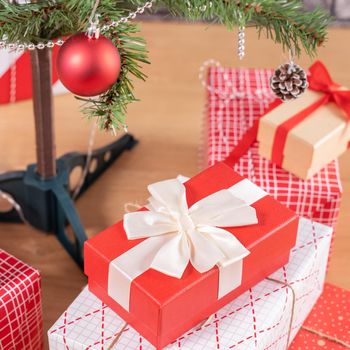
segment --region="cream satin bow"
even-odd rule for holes
[[[188,208],[186,197],[186,188],[178,179],[172,179],[149,185],[148,189],[151,195],[147,207],[148,211],[142,211],[124,214],[124,229],[129,239],[147,238],[151,240],[161,235],[166,239],[152,260],[150,267],[160,272],[180,279],[190,260],[196,270],[202,273],[211,269],[217,264],[223,266],[242,259],[249,254],[248,250],[243,246],[233,234],[219,227],[230,227],[251,225],[258,223],[255,209],[236,197],[228,189],[221,190],[204,198]]]

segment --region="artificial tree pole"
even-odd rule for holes
[[[53,101],[51,79],[52,71],[51,48],[31,50],[34,120],[36,141],[36,153],[37,163],[28,166],[27,170],[11,172],[0,175],[0,190],[8,194],[17,202],[21,209],[21,214],[14,208],[8,212],[0,213],[0,221],[15,222],[23,221],[22,215],[29,224],[45,232],[53,232],[78,265],[83,266],[83,244],[87,237],[74,204],[74,199],[80,196],[113,162],[123,151],[131,149],[137,142],[132,135],[127,134],[112,143],[94,151],[90,158],[87,154],[73,152],[56,159],[56,152],[54,122]],[[78,166],[82,168],[88,167],[89,158],[95,161],[97,165],[95,169],[89,170],[84,178],[78,193],[70,187],[69,178],[73,169]],[[68,233],[68,225],[72,228],[73,236]]]
[[[45,48],[41,50],[36,49],[31,52],[32,81],[33,89],[33,104],[35,125],[36,143],[37,172],[42,179],[46,179],[56,175],[56,151],[54,125],[52,87],[51,89],[52,77],[52,56],[50,48]]]

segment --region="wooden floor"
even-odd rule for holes
[[[198,171],[198,152],[204,104],[204,92],[198,80],[198,69],[204,60],[214,58],[229,66],[266,67],[276,67],[287,59],[280,47],[265,39],[259,41],[253,29],[247,32],[246,57],[242,62],[238,61],[235,35],[218,26],[194,25],[171,23],[143,23],[141,32],[147,39],[152,65],[144,67],[149,77],[146,83],[136,83],[136,94],[142,101],[130,106],[128,119],[129,129],[141,142],[132,152],[125,153],[111,168],[76,204],[88,234],[92,235],[121,218],[124,203],[132,201],[142,202],[146,197],[146,184],[180,174],[191,176]],[[43,300],[45,331],[55,321],[86,283],[86,279],[53,236],[44,234],[23,225],[0,224],[0,246],[41,271],[43,279]],[[0,107],[0,171],[20,169],[35,160],[34,132],[31,101]],[[341,171],[344,189],[344,194],[334,253],[328,280],[340,286],[350,289],[350,214],[350,153],[341,158]],[[87,121],[82,119],[77,101],[70,95],[56,97],[55,102],[58,156],[73,150],[86,151],[90,126]],[[325,61],[337,82],[350,86],[350,69],[349,65],[350,49],[348,42],[350,30],[342,29],[332,29],[327,47],[320,50],[320,58]],[[116,139],[110,135],[99,134],[96,141],[96,147]],[[305,67],[311,64],[311,59],[303,58],[299,63]]]

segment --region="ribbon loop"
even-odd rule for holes
[[[309,88],[316,91],[320,91],[325,93],[329,93],[335,91],[339,89],[340,85],[334,82],[331,77],[327,69],[324,64],[320,61],[316,61],[309,69],[308,80],[309,84]]]

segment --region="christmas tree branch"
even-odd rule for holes
[[[326,39],[327,29],[330,19],[323,11],[304,12],[301,0],[189,0],[158,0],[156,5],[165,5],[173,14],[185,17],[191,20],[203,19],[208,21],[221,23],[232,29],[237,26],[255,25],[259,34],[264,33],[276,42],[282,44],[284,49],[292,49],[298,55],[303,49],[311,56],[315,54],[317,47],[323,44]],[[88,26],[88,22],[95,0],[49,0],[20,6],[10,3],[6,0],[0,0],[0,39],[6,34],[8,42],[29,43],[39,43],[86,30]],[[110,38],[119,49],[122,61],[121,74],[116,84],[107,92],[95,99],[91,98],[78,98],[87,103],[83,108],[83,112],[89,117],[97,117],[101,130],[118,129],[125,126],[125,116],[127,104],[136,100],[133,91],[132,78],[145,79],[141,69],[141,63],[147,63],[147,53],[143,39],[135,36],[137,29],[134,24],[122,23],[116,28],[112,28],[103,34]],[[97,11],[100,15],[101,25],[117,20],[126,15],[131,9],[144,4],[145,0],[131,0],[127,1],[109,0],[101,0]]]
[[[109,31],[106,35],[113,41],[118,48],[121,58],[121,70],[119,78],[116,84],[104,94],[100,95],[98,99],[77,97],[78,99],[87,103],[87,104],[82,110],[87,117],[97,117],[100,130],[114,130],[122,128],[126,129],[126,123],[125,118],[127,105],[137,100],[133,94],[134,89],[132,81],[132,76],[145,81],[146,76],[141,70],[140,64],[144,63],[148,63],[144,39],[133,35],[137,32],[137,28],[134,24],[126,23],[120,25],[117,29]]]
[[[331,19],[325,12],[319,9],[312,12],[306,12],[300,0],[214,0],[210,1],[204,0],[192,0],[188,2],[179,0],[162,0],[171,12],[179,16],[184,16],[192,20],[203,19],[224,24],[230,29],[239,26],[255,26],[259,33],[265,32],[267,36],[276,42],[282,44],[284,49],[292,49],[298,56],[303,49],[311,56],[315,54],[318,46],[321,46],[325,42],[327,34],[327,28]]]
[[[70,35],[70,34],[86,30],[88,26],[88,21],[94,2],[83,0],[48,1],[44,4],[33,4],[22,6],[11,4],[4,0],[0,0],[0,38],[6,33],[9,42],[32,43],[46,42],[53,39]],[[122,23],[116,28],[112,28],[103,34],[114,42],[119,51],[121,58],[121,70],[119,78],[115,85],[97,98],[89,98],[75,97],[83,102],[82,112],[89,118],[97,118],[99,128],[108,131],[126,127],[125,117],[127,105],[135,100],[132,77],[145,80],[145,76],[141,69],[141,63],[148,63],[146,46],[143,38],[135,36],[139,29],[132,23]],[[125,7],[114,0],[102,0],[98,10],[100,15],[101,25],[120,18],[128,13]]]

